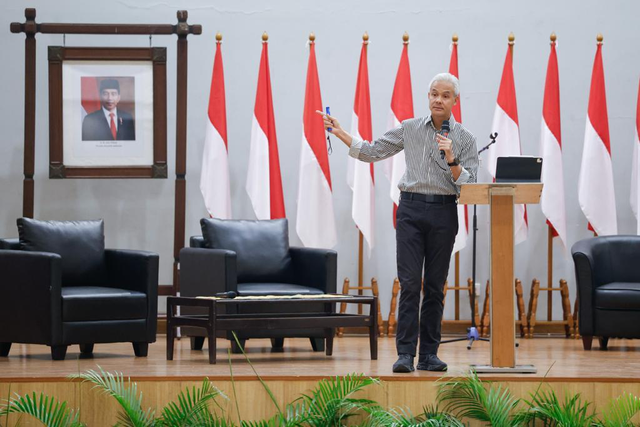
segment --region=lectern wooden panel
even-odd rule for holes
[[[492,288],[490,293],[491,301],[491,366],[500,367],[515,367],[515,342],[514,277],[514,237],[514,199],[515,189],[511,187],[497,187],[490,190],[490,203],[491,207],[490,220],[491,233],[490,248],[491,259],[490,280]]]
[[[490,249],[491,323],[492,327],[491,338],[491,365],[474,367],[477,372],[535,372],[535,368],[531,366],[516,366],[515,335],[514,267],[514,204],[525,203],[531,204],[539,202],[543,184],[537,183],[500,183],[498,184],[463,184],[459,203],[468,204],[490,204],[491,209],[490,220],[491,227],[490,234]]]

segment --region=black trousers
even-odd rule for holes
[[[401,289],[396,340],[397,352],[415,356],[419,332],[420,340],[419,354],[436,354],[441,340],[441,324],[443,312],[444,284],[447,278],[451,255],[458,228],[457,207],[456,203],[431,203],[419,200],[409,200],[402,197],[397,212],[397,268]],[[424,268],[424,296],[420,307],[423,270]]]

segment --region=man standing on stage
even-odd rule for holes
[[[476,182],[478,165],[476,137],[455,120],[450,111],[459,98],[459,81],[450,73],[440,73],[430,82],[429,99],[430,116],[406,120],[402,124],[371,143],[359,140],[343,130],[336,118],[321,112],[325,127],[348,146],[350,156],[365,162],[380,161],[405,149],[406,171],[399,183],[401,193],[397,216],[397,267],[401,290],[396,340],[398,359],[393,366],[393,372],[413,372],[419,333],[420,338],[418,370],[444,371],[448,366],[436,356],[440,342],[445,282],[447,278],[451,255],[458,228],[457,199],[462,184]],[[447,120],[451,131],[443,136],[442,126]],[[420,298],[424,268],[424,297],[420,309]]]

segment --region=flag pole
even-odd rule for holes
[[[553,302],[552,300],[553,276],[553,228],[549,223],[548,226],[548,269],[547,276],[548,280],[548,284],[547,311],[547,315],[548,321],[552,321],[552,308]],[[551,45],[555,45],[557,37],[554,31],[550,36]]]
[[[598,33],[597,36],[597,46],[599,46],[603,44],[603,37],[602,33]],[[593,232],[594,236],[594,237],[598,237],[598,233],[597,233],[594,228]]]
[[[364,246],[363,238],[363,234],[359,229],[359,247],[358,270],[358,295],[363,295],[364,280],[363,261],[363,244]],[[365,49],[367,48],[369,36],[367,31],[362,36],[363,41],[365,45]],[[362,314],[362,305],[358,303],[358,314]]]
[[[457,251],[454,256],[455,262],[455,277],[454,281],[455,291],[454,306],[455,304],[455,313],[454,320],[460,320],[460,267],[460,258],[459,251]],[[457,46],[458,42],[458,36],[455,32],[452,36],[452,44]]]
[[[358,270],[358,294],[361,295],[363,294],[364,279],[363,274],[363,233],[359,230],[359,247]],[[363,306],[358,305],[360,312]]]
[[[603,44],[603,37],[602,33],[598,33],[597,36],[597,46],[599,46]],[[594,228],[593,233],[594,237],[598,237],[598,233],[597,233]]]
[[[597,36],[597,45],[599,46],[603,44],[603,35],[600,33],[598,33]],[[598,237],[598,234],[594,229],[593,234],[594,232],[594,237]]]
[[[363,295],[365,290],[371,290],[372,294],[377,298],[379,297],[379,293],[377,281],[374,276],[371,279],[371,286],[364,286],[363,250],[364,248],[364,236],[361,230],[356,226],[358,229],[359,240],[358,249],[358,281],[357,286],[350,286],[349,278],[345,278],[343,285],[343,294],[349,294],[350,289],[351,290],[357,289],[359,295]],[[379,299],[378,298],[377,303],[378,332],[381,336],[384,332],[384,325],[383,325]],[[369,34],[365,32],[362,38],[365,51],[368,44]],[[341,303],[340,313],[346,313],[346,304]],[[339,337],[343,336],[344,330],[346,328],[338,328],[337,333]],[[363,313],[362,304],[358,303],[358,315]]]
[[[552,225],[548,225],[548,270],[547,274],[548,284],[547,311],[547,315],[548,321],[552,321],[552,299],[553,277],[553,236],[553,230],[551,226]]]

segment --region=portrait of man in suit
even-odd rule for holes
[[[115,79],[110,78],[100,81],[99,92],[101,108],[89,114],[83,119],[82,128],[82,141],[104,141],[113,140],[128,141],[135,140],[135,124],[132,115],[118,107],[121,98],[119,81]]]

